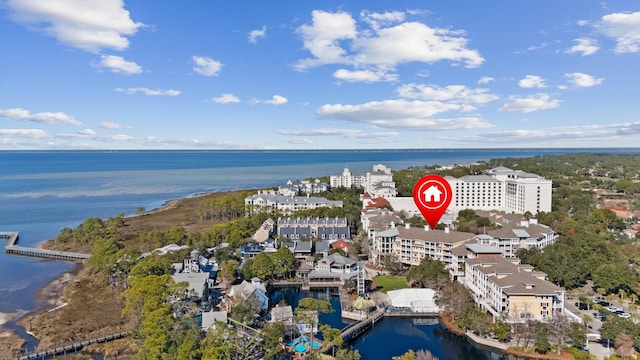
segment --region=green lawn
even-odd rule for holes
[[[405,276],[382,275],[374,277],[374,281],[379,291],[385,293],[392,290],[407,288],[409,287]]]

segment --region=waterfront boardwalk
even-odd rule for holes
[[[17,244],[19,237],[19,232],[0,232],[0,239],[8,240],[8,244],[4,247],[7,254],[19,255],[66,261],[83,261],[88,259],[91,255],[89,254],[73,252],[51,250],[19,246]]]
[[[342,285],[342,283],[337,281],[311,281],[299,279],[293,280],[270,280],[268,283],[269,286],[278,287],[300,287],[302,291],[307,291],[311,289],[340,288]]]
[[[384,317],[384,311],[381,309],[376,310],[376,311],[369,313],[367,317],[359,321],[344,328],[341,332],[341,336],[345,342],[349,342],[354,340],[363,333]]]
[[[109,342],[126,337],[131,333],[129,332],[122,332],[99,337],[75,342],[67,345],[59,346],[43,350],[25,353],[18,356],[11,357],[6,359],[18,360],[41,359],[45,359],[52,356],[72,354],[80,350],[84,347],[92,344]]]

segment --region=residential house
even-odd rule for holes
[[[261,279],[257,278],[252,278],[250,283],[245,280],[241,283],[236,285],[233,285],[227,295],[231,302],[234,303],[241,299],[244,300],[253,299],[257,301],[263,311],[268,310],[269,299],[267,295],[266,288]]]
[[[357,263],[351,259],[336,253],[331,255],[325,256],[320,260],[316,264],[315,270],[319,272],[326,272],[343,274],[347,274],[356,273],[358,268]]]

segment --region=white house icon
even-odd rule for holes
[[[441,200],[441,195],[444,193],[435,185],[431,185],[427,190],[423,191],[424,199],[424,201],[428,203],[431,202],[440,202]]]

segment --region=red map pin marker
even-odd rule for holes
[[[431,174],[423,177],[415,184],[413,191],[413,198],[416,205],[431,228],[434,229],[449,205],[452,198],[452,190],[447,180],[440,176]]]

